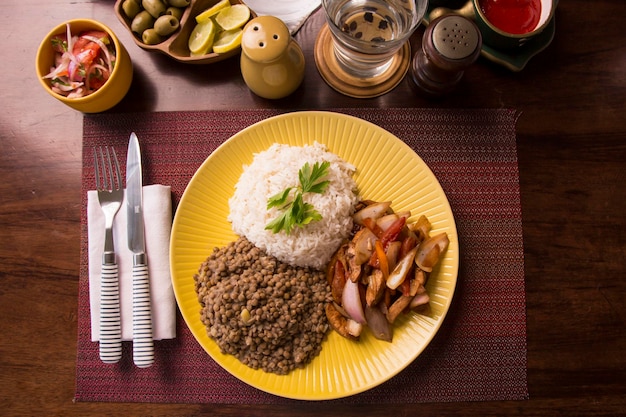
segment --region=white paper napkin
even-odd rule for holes
[[[150,282],[153,334],[154,340],[171,339],[176,337],[176,305],[170,276],[169,259],[169,248],[172,217],[171,187],[162,185],[143,186],[143,197],[146,249]],[[92,341],[99,341],[100,283],[101,277],[102,255],[104,244],[104,216],[99,203],[96,191],[88,191],[88,208],[89,285],[90,289],[91,335]],[[122,340],[132,340],[132,253],[127,246],[126,208],[125,199],[114,220],[113,228],[114,242],[119,278]]]
[[[296,33],[312,12],[316,10],[321,5],[321,0],[244,0],[244,3],[250,7],[259,16],[270,15],[280,18],[286,25],[292,35]]]

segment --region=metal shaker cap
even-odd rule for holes
[[[475,24],[466,18],[456,15],[447,15],[437,22],[432,32],[432,37],[433,45],[439,53],[449,59],[457,59],[462,60],[476,53],[477,48],[480,48],[481,42],[481,37],[478,29]]]

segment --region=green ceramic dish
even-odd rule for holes
[[[553,5],[547,21],[534,31],[532,37],[528,34],[515,36],[510,35],[513,43],[506,43],[498,42],[489,29],[486,29],[484,24],[478,24],[482,21],[477,16],[473,0],[469,0],[464,5],[454,0],[432,0],[429,4],[429,9],[424,19],[424,24],[428,25],[430,21],[442,14],[451,13],[460,14],[475,20],[483,36],[482,56],[495,63],[503,66],[514,72],[520,72],[533,57],[548,47],[554,38],[556,26],[554,14],[559,0],[553,0]],[[523,38],[523,43],[518,41]]]

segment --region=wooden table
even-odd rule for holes
[[[362,100],[345,97],[327,86],[316,71],[312,48],[322,17],[318,12],[297,35],[308,63],[303,87],[287,99],[270,102],[252,95],[243,83],[236,59],[212,66],[187,66],[137,48],[113,14],[113,1],[51,0],[8,0],[0,32],[3,38],[0,131],[0,226],[1,325],[0,358],[0,407],[2,415],[196,415],[205,412],[217,415],[411,415],[419,413],[426,415],[617,415],[626,413],[626,230],[626,38],[623,21],[626,5],[622,0],[561,0],[556,13],[556,36],[552,44],[516,74],[482,58],[469,69],[454,96],[432,102],[413,94],[406,80],[392,92],[379,98]],[[136,78],[128,95],[114,112],[259,108],[320,109],[335,107],[374,107],[513,108],[520,112],[517,129],[526,275],[529,401],[399,405],[386,407],[300,403],[297,407],[72,403],[75,382],[77,291],[79,261],[82,115],[49,98],[35,79],[34,62],[36,47],[50,28],[68,18],[93,17],[111,26],[127,47],[135,64]],[[419,29],[414,41],[422,37]]]

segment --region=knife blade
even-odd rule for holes
[[[133,360],[136,366],[143,368],[151,366],[154,361],[154,354],[150,292],[150,285],[145,244],[142,192],[142,170],[140,146],[136,135],[133,131],[130,136],[128,148],[126,173],[127,221],[128,245],[133,254],[133,266],[132,270],[133,280]]]

